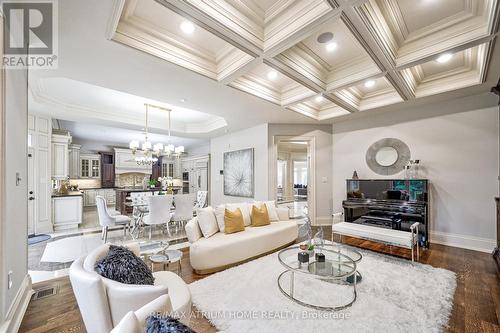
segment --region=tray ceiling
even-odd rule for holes
[[[220,82],[316,120],[322,120],[471,86],[484,83],[498,23],[498,0],[376,0],[354,1],[317,0],[117,0],[117,5],[110,25],[109,38],[166,60]],[[331,33],[331,40],[321,40],[325,33]]]

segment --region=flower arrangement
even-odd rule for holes
[[[173,177],[159,177],[158,180],[161,184],[161,187],[162,189],[167,191],[167,193],[172,193],[173,191]]]

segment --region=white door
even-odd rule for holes
[[[28,235],[35,234],[36,211],[35,196],[35,186],[36,182],[35,167],[34,168],[35,162],[35,150],[32,148],[28,148]]]

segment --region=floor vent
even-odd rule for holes
[[[36,300],[44,298],[55,295],[57,294],[58,290],[57,286],[49,286],[51,287],[47,287],[40,289],[35,290],[35,293],[33,297],[33,300]]]

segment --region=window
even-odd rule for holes
[[[294,184],[305,185],[307,185],[308,176],[307,167],[307,161],[295,161],[293,162],[294,174]]]

